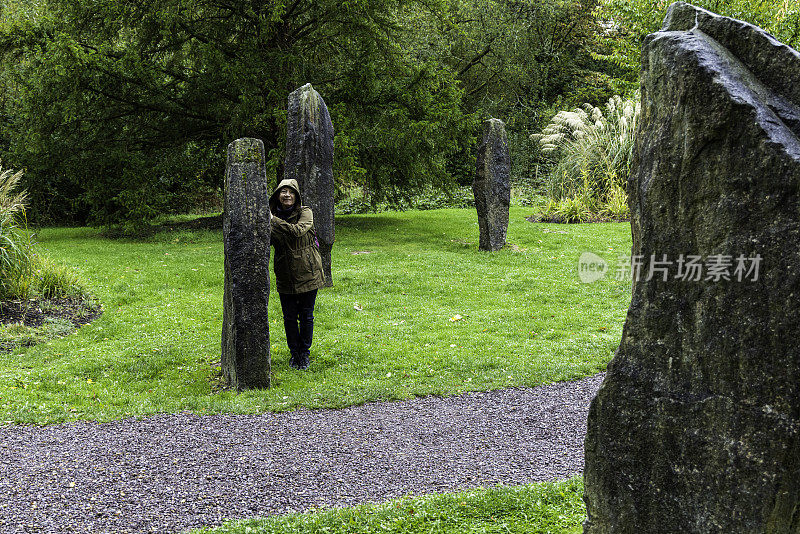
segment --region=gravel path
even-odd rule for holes
[[[583,470],[583,444],[588,406],[602,380],[602,374],[582,380],[527,389],[513,389],[443,398],[429,397],[390,403],[375,403],[339,410],[298,411],[276,414],[199,416],[185,413],[160,415],[141,420],[129,419],[100,424],[88,422],[42,427],[9,427],[0,429],[0,532],[176,532],[193,527],[216,525],[227,519],[300,510],[313,506],[337,506],[390,499],[410,493],[425,494],[501,483],[511,485],[566,478]]]

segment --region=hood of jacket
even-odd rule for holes
[[[287,187],[291,188],[295,193],[297,197],[295,202],[294,209],[298,209],[302,204],[302,200],[298,184],[295,179],[283,179],[274,190],[269,199],[269,205],[272,212],[275,213],[279,204],[279,193],[282,188]]]

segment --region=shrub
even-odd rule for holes
[[[633,156],[635,132],[640,113],[638,97],[626,100],[614,95],[605,106],[605,113],[599,108],[586,104],[571,111],[559,111],[541,133],[532,135],[531,139],[538,142],[543,153],[552,155],[556,161],[546,183],[547,196],[556,201],[582,196],[582,203],[594,210],[589,216],[601,217],[626,218],[628,212],[625,200],[625,182],[630,171]]]
[[[582,185],[581,189],[574,191],[572,195],[561,198],[556,198],[550,197],[539,212],[538,219],[543,221],[565,223],[579,223],[588,222],[596,218],[595,214],[598,210],[598,204],[597,199],[593,197],[589,183],[584,172]]]

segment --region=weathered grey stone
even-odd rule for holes
[[[475,177],[472,185],[478,217],[479,231],[479,250],[496,251],[505,246],[509,217],[510,195],[510,158],[505,124],[501,120],[493,118],[483,122],[482,138],[477,151],[477,164]]]
[[[284,178],[297,180],[305,204],[311,207],[320,248],[327,286],[332,286],[331,252],[335,237],[333,160],[334,148],[334,130],[326,104],[320,95],[309,83],[290,93],[288,100],[287,139]]]
[[[227,154],[223,227],[224,251],[224,289],[221,367],[224,377],[230,386],[237,390],[270,387],[270,357],[269,324],[267,312],[270,286],[269,268],[270,248],[270,217],[263,141],[244,137],[229,144]]]
[[[662,30],[647,37],[643,45],[642,114],[633,171],[628,184],[634,255],[644,257],[619,346],[600,391],[591,404],[585,448],[585,498],[588,514],[584,533],[793,533],[800,532],[800,353],[796,340],[800,324],[800,54],[754,26],[678,3],[671,6]],[[680,256],[700,255],[705,265],[700,281],[677,279]],[[713,274],[714,257],[731,260],[728,281]],[[753,269],[760,255],[759,273],[737,272],[740,255],[745,269]],[[667,267],[666,279],[659,269],[649,281],[650,267]]]

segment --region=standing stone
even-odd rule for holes
[[[270,287],[269,267],[270,249],[270,217],[263,141],[244,137],[229,144],[227,154],[223,227],[224,251],[224,292],[221,366],[224,377],[229,385],[237,390],[256,388],[268,388],[270,384],[270,356],[269,325],[267,312]]]
[[[483,122],[482,138],[477,151],[477,165],[475,177],[472,185],[478,215],[479,235],[479,250],[496,251],[506,245],[506,237],[509,220],[510,192],[510,158],[505,124],[501,120],[493,118]]]
[[[311,84],[306,84],[290,94],[288,98],[287,138],[284,178],[297,180],[305,204],[311,207],[320,248],[325,276],[326,286],[332,286],[331,251],[335,239],[334,220],[334,181],[333,177],[334,131],[330,116],[325,102]]]
[[[634,256],[643,258],[620,343],[599,393],[591,404],[585,448],[586,533],[800,533],[800,350],[796,340],[800,322],[800,55],[757,27],[677,2],[670,7],[662,30],[645,38],[642,53],[642,117],[636,143],[636,159],[628,185]],[[701,256],[702,276],[687,275],[691,255]]]

